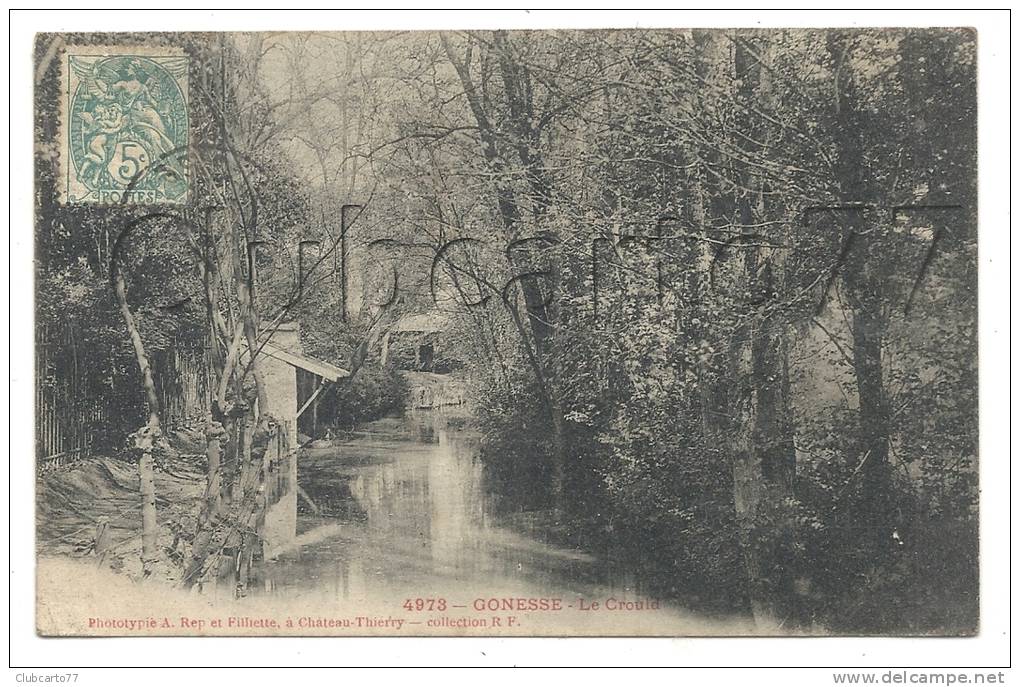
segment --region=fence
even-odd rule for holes
[[[72,327],[67,327],[56,333],[44,326],[37,329],[35,356],[36,430],[37,457],[53,463],[59,463],[90,451],[95,439],[95,428],[106,419],[107,409],[103,404],[90,402],[87,377],[84,373],[80,347]]]
[[[206,352],[202,350],[186,349],[175,342],[171,347],[153,357],[154,378],[156,383],[161,406],[161,419],[167,428],[174,428],[196,421],[203,421],[211,401],[207,369]]]
[[[118,361],[105,359],[80,338],[80,330],[71,322],[59,328],[40,326],[36,329],[35,361],[36,455],[39,462],[49,467],[91,454],[95,449],[121,446],[127,432],[144,418],[144,403],[136,365],[132,359],[119,366]],[[207,404],[208,388],[204,352],[185,350],[174,342],[167,350],[151,352],[154,376],[161,405],[161,419],[169,429],[204,415]]]

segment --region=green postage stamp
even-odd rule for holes
[[[181,204],[187,201],[189,186],[188,165],[189,122],[188,103],[188,56],[171,48],[68,46],[64,53],[64,87],[61,97],[60,199],[63,203],[126,204]]]

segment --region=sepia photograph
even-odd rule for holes
[[[34,288],[12,296],[32,303],[34,419],[34,631],[41,637],[976,637],[982,626],[978,381],[978,31],[968,26],[739,28],[735,27],[327,30],[91,31],[39,31],[32,39]]]

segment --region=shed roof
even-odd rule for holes
[[[286,350],[271,342],[266,342],[262,349],[262,353],[333,382],[351,376],[349,371],[326,362],[301,354],[297,354]]]

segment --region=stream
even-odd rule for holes
[[[611,634],[620,631],[670,635],[748,633],[747,621],[703,618],[643,593],[632,570],[586,552],[552,545],[533,532],[508,527],[498,513],[479,456],[479,437],[437,411],[420,411],[382,425],[372,424],[349,440],[331,447],[301,449],[297,480],[309,498],[300,498],[296,542],[274,559],[265,561],[258,575],[266,592],[286,598],[317,597],[327,606],[357,605],[390,615],[410,617],[414,625],[418,609],[477,618],[510,599],[540,600],[527,605],[562,603],[563,613],[525,607],[522,621],[529,632],[542,631]]]

